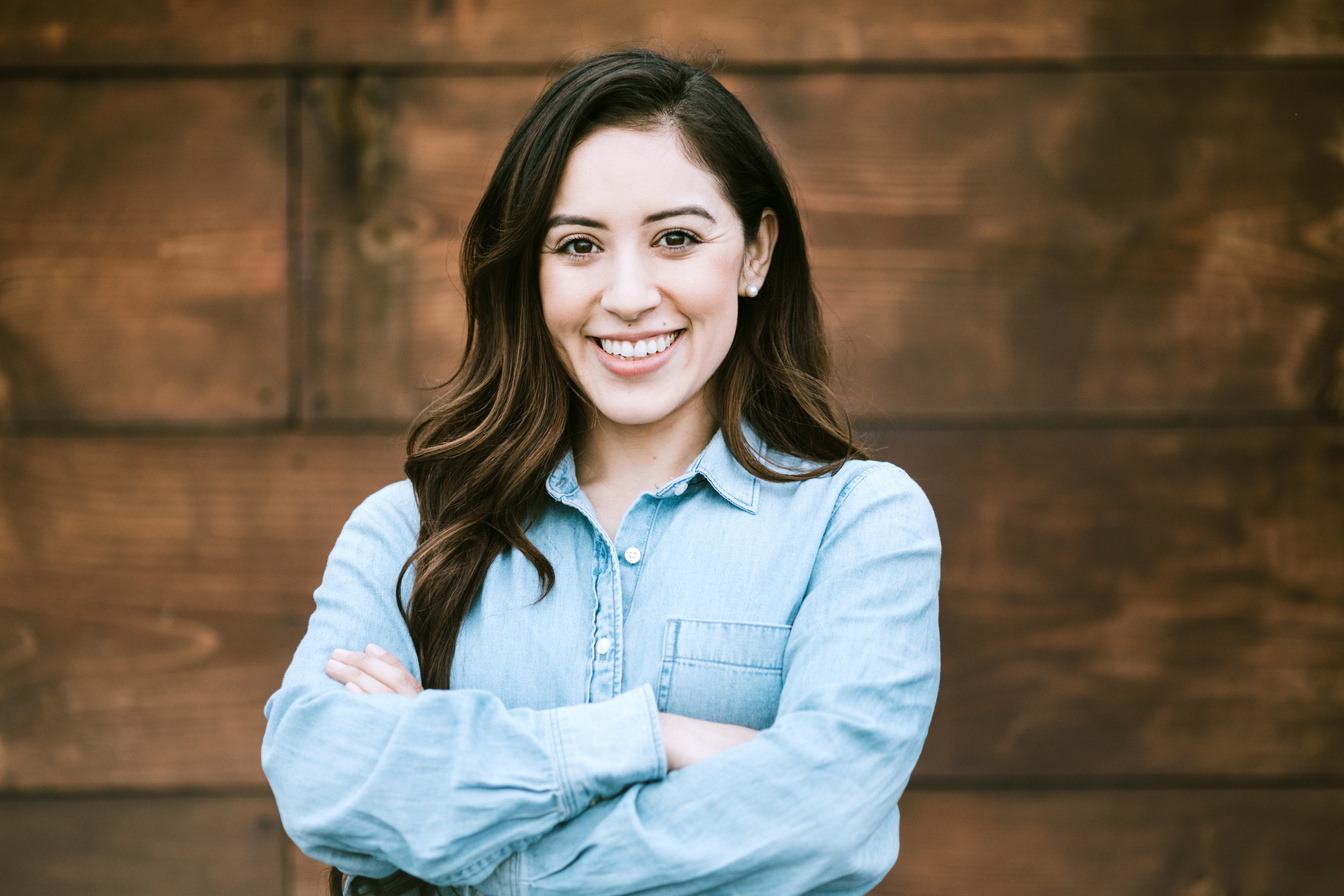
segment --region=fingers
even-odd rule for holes
[[[413,698],[422,691],[420,684],[395,655],[371,643],[362,653],[341,649],[332,650],[332,659],[325,664],[325,671],[331,678],[344,684],[349,691],[358,694],[394,693]]]

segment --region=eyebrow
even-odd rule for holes
[[[547,225],[547,230],[563,225],[567,226],[572,225],[586,227],[596,229],[607,229],[606,225],[596,220],[579,216],[565,215],[555,215],[548,220]]]
[[[716,219],[704,208],[697,206],[683,206],[651,214],[644,219],[645,224],[653,223],[663,220],[684,215],[690,215],[704,218],[713,223],[717,223]],[[594,219],[578,216],[561,214],[551,217],[547,223],[547,230],[560,226],[578,226],[596,229],[608,229],[606,225]]]
[[[643,220],[645,224],[651,223],[670,218],[685,215],[690,215],[702,217],[713,223],[717,223],[715,218],[704,208],[697,206],[683,206],[650,215]]]

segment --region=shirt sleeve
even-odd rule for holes
[[[404,485],[387,488],[361,504],[344,528],[330,556],[308,628],[279,689],[269,700],[261,758],[287,833],[306,854],[353,874],[381,878],[399,869],[439,885],[471,884],[491,873],[502,860],[590,805],[635,783],[663,777],[667,769],[652,690],[646,687],[605,702],[547,710],[509,709],[492,693],[469,690],[427,690],[413,699],[397,695],[354,695],[323,672],[333,647],[359,650],[374,642],[394,653],[419,678],[416,655],[395,600],[396,577],[415,543],[417,519],[413,500]]]
[[[730,893],[740,894],[867,893],[889,872],[898,850],[898,802],[924,742],[936,695],[940,663],[937,624],[940,546],[932,510],[920,489],[898,468],[875,464],[856,477],[838,498],[785,652],[785,678],[777,720],[751,741],[602,802],[535,841],[500,865],[478,888],[491,896]]]

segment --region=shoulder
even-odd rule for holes
[[[829,528],[860,523],[866,528],[878,528],[937,539],[937,526],[933,509],[924,491],[905,470],[891,463],[872,460],[850,460],[835,472],[796,482],[776,483],[760,483],[767,492],[792,493],[790,502],[805,512],[825,516]],[[778,468],[795,471],[814,468],[820,465],[771,452],[766,459]]]
[[[885,500],[893,499],[917,507],[930,507],[927,497],[921,488],[904,469],[891,463],[871,460],[852,460],[847,462],[833,476],[836,481],[834,487],[839,489],[838,502]]]
[[[419,530],[419,515],[414,492],[408,479],[384,487],[363,500],[353,511],[342,532],[342,540],[374,541],[393,548],[399,548],[407,544],[413,549]]]
[[[882,461],[848,461],[834,476],[835,481],[831,487],[836,495],[832,519],[862,515],[874,517],[897,529],[927,533],[936,537],[937,529],[933,509],[924,491],[901,467]]]

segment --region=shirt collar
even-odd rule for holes
[[[722,498],[740,509],[755,514],[760,486],[759,480],[739,464],[731,452],[720,429],[708,445],[682,475],[669,482],[658,492],[659,496],[676,489],[678,484],[690,481],[698,476],[706,480]],[[547,491],[555,500],[563,502],[579,491],[572,449],[563,458],[547,480]],[[765,446],[750,425],[743,421],[742,426],[743,433],[750,448],[759,455],[764,455]]]
[[[740,465],[729,449],[723,431],[719,430],[706,448],[689,467],[686,473],[669,485],[692,478],[697,475],[703,477],[715,490],[723,498],[744,511],[755,514],[760,484],[756,477]],[[759,456],[763,450],[763,445],[754,431],[743,420],[743,433],[751,449]]]

